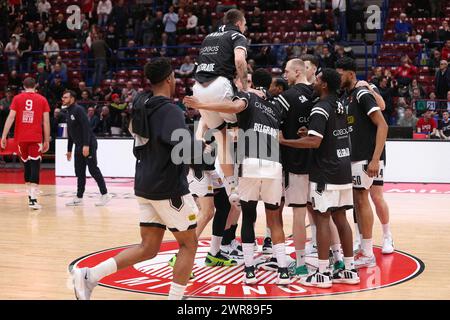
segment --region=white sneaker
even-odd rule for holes
[[[95,203],[95,206],[105,206],[112,198],[113,197],[109,194],[105,194],[103,195],[102,195],[99,202]]]
[[[243,252],[238,250],[238,249],[233,248],[233,246],[231,245],[222,245],[220,248],[222,255],[228,258],[229,259],[243,259]]]
[[[31,199],[31,197],[29,197],[29,208],[36,210],[38,210],[42,209],[42,206],[38,204],[36,199]]]
[[[288,285],[292,282],[291,281],[289,273],[288,268],[278,268],[277,284],[280,285]]]
[[[363,251],[361,250],[355,257],[355,268],[357,269],[364,268],[375,267],[376,265],[376,260],[375,255],[369,256],[364,255]]]
[[[89,279],[89,268],[74,268],[71,273],[73,282],[75,295],[78,300],[90,300],[91,294],[97,283],[92,283]]]
[[[360,283],[360,279],[357,270],[353,269],[351,270],[341,269],[337,269],[333,274],[332,282],[334,283],[347,284],[352,284],[352,285]]]
[[[83,198],[74,197],[71,202],[66,203],[66,206],[79,206],[83,205]]]
[[[300,279],[300,283],[306,286],[312,287],[325,288],[330,288],[332,285],[332,277],[330,273],[328,272],[321,273],[317,270],[316,272],[312,274],[305,277],[301,277]]]
[[[391,254],[393,253],[395,249],[394,248],[394,243],[392,237],[388,236],[390,237],[384,237],[382,249],[382,253],[385,254]]]

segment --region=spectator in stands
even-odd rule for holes
[[[10,106],[13,98],[13,92],[11,89],[7,88],[5,92],[5,97],[0,100],[0,132],[3,132],[3,129],[10,110]]]
[[[351,40],[356,39],[356,35],[357,25],[358,23],[360,26],[360,32],[362,40],[365,41],[365,19],[364,15],[365,11],[365,0],[350,0],[349,3],[347,13],[347,18],[349,21],[349,32],[351,32]]]
[[[40,21],[48,21],[49,15],[51,8],[51,4],[46,0],[39,0],[38,4],[37,5],[38,13],[40,17]]]
[[[107,53],[111,50],[107,44],[102,38],[99,34],[92,43],[91,47],[92,55],[94,59],[94,68],[93,83],[93,87],[96,87],[100,85],[103,79],[104,72],[106,71],[107,63]]]
[[[82,99],[78,100],[78,104],[79,104],[85,108],[86,110],[90,107],[95,105],[94,104],[90,96],[90,92],[87,90],[83,90],[81,94],[81,98]]]
[[[177,42],[176,41],[177,24],[179,20],[178,14],[174,12],[174,6],[170,6],[169,11],[169,12],[165,14],[163,18],[163,22],[165,26],[164,32],[167,34],[168,40],[168,45],[171,46],[175,46]]]
[[[107,25],[109,17],[112,11],[112,4],[110,0],[99,0],[97,8],[97,12],[98,22],[97,21],[98,26],[103,27]]]
[[[103,106],[100,115],[100,122],[98,128],[98,135],[103,136],[110,136],[112,135],[111,124],[111,118],[109,109],[107,106]]]
[[[297,37],[294,41],[295,44],[300,44],[298,45],[292,46],[291,55],[290,59],[294,58],[298,58],[301,56],[306,53],[307,47],[304,45],[299,45],[303,43],[302,42],[301,38]]]
[[[255,62],[256,67],[267,67],[268,65],[272,65],[273,57],[271,53],[271,47],[266,39],[264,39],[263,42],[265,45],[258,47],[259,51],[252,58]]]
[[[9,76],[8,78],[7,87],[14,91],[16,93],[17,93],[21,90],[22,86],[22,80],[20,79],[16,70],[12,70],[14,71],[11,71]]]
[[[444,47],[442,49],[441,54],[441,58],[448,61],[449,59],[450,61],[450,40],[446,40]]]
[[[119,44],[120,46],[124,46],[126,39],[127,23],[128,25],[129,14],[127,6],[125,6],[124,1],[125,0],[118,0],[116,4],[113,7],[113,9],[110,16],[110,21],[115,23],[115,25],[117,33],[119,40]]]
[[[111,126],[111,131],[113,135],[120,135],[124,134],[124,127],[126,127],[125,123],[127,114],[126,113],[128,104],[122,101],[119,94],[112,94],[111,99],[112,97],[112,102],[110,105],[111,121],[112,119]]]
[[[97,87],[94,91],[92,95],[92,97],[94,101],[105,101],[105,95],[101,87]]]
[[[423,98],[426,96],[426,92],[422,85],[419,84],[417,79],[415,78],[414,78],[408,87],[408,95],[409,97],[413,97],[413,91],[416,90],[418,91],[418,96],[419,98]]]
[[[426,31],[422,34],[421,41],[421,43],[424,43],[426,47],[426,48],[430,49],[436,47],[437,45],[435,42],[438,40],[437,35],[432,25],[427,25],[426,27]]]
[[[56,58],[59,54],[60,48],[58,43],[54,40],[52,36],[48,36],[47,42],[45,44],[43,49],[44,53],[44,56],[50,58],[50,60],[56,60]]]
[[[270,52],[273,57],[270,61],[274,61],[276,66],[281,67],[283,66],[286,61],[287,58],[287,54],[286,47],[282,45],[280,45],[281,41],[280,38],[276,37],[274,39],[274,44],[271,48]]]
[[[187,78],[191,77],[195,68],[195,64],[192,61],[190,56],[189,55],[185,56],[184,61],[180,68],[181,69],[175,70],[176,75],[180,77]]]
[[[450,140],[450,125],[449,112],[447,111],[443,111],[442,115],[442,119],[443,120],[439,121],[438,128],[438,136],[442,139],[446,140]]]
[[[10,40],[5,47],[4,52],[7,57],[7,62],[9,71],[16,70],[19,56],[19,52],[18,49],[19,43],[16,37],[11,37]]]
[[[404,115],[401,117],[399,119],[397,123],[398,126],[416,128],[416,125],[418,121],[417,117],[413,114],[413,110],[411,107],[407,107],[405,110]]]
[[[380,94],[383,98],[385,102],[385,110],[382,111],[383,115],[385,119],[388,124],[391,124],[391,114],[392,116],[394,110],[393,106],[393,102],[394,90],[390,85],[389,87],[388,78],[384,76],[381,76],[379,81],[379,85],[378,87]]]
[[[98,116],[96,115],[94,107],[89,107],[87,110],[87,114],[90,126],[95,134],[97,133],[100,125],[100,120]]]
[[[432,51],[432,54],[428,62],[428,66],[430,70],[430,73],[435,74],[439,69],[441,60],[441,53],[438,49]]]
[[[136,44],[134,40],[129,40],[127,45],[127,49],[125,52],[125,61],[124,66],[131,67],[135,66],[137,58],[138,52],[138,50]]]
[[[154,45],[161,45],[161,37],[164,31],[163,13],[162,11],[158,11],[157,10],[155,19],[152,22],[152,28],[154,43]]]
[[[335,60],[331,52],[330,51],[328,46],[323,46],[322,51],[322,55],[321,53],[320,58],[321,66],[324,68],[334,68],[335,64]]]
[[[50,85],[49,89],[50,99],[49,98],[50,105],[54,105],[59,102],[60,102],[63,94],[66,89],[66,87],[63,83],[60,76],[56,75]]]
[[[48,73],[45,69],[45,64],[40,62],[37,66],[36,81],[39,91],[43,93],[44,97],[47,93],[47,91],[49,84],[49,79],[50,77]]]
[[[114,25],[110,24],[105,35],[105,39],[104,39],[107,45],[112,51],[113,53],[117,53],[116,52],[119,47],[119,39],[116,32],[115,27]]]
[[[435,81],[435,92],[437,99],[447,99],[447,93],[450,89],[450,71],[448,68],[448,62],[445,60],[441,60],[440,64],[439,71],[436,72]]]
[[[28,22],[26,25],[26,29],[24,33],[25,38],[27,39],[31,46],[32,51],[39,51],[42,49],[39,38],[36,31],[36,28],[33,22]]]
[[[405,87],[409,85],[414,77],[418,74],[418,68],[411,64],[411,62],[410,58],[406,55],[401,58],[401,64],[394,72],[394,76],[397,82],[400,86]]]
[[[45,43],[45,41],[47,37],[46,30],[45,32],[44,27],[42,23],[38,23],[36,31],[39,39],[40,44],[40,48],[43,48]]]
[[[64,17],[63,13],[58,13],[57,18],[49,32],[50,32],[55,39],[61,39],[68,38],[69,36],[69,30],[67,27],[67,22],[65,18]]]
[[[436,137],[437,131],[437,124],[436,120],[432,117],[432,110],[428,109],[419,120],[418,120],[416,125],[417,133],[425,133],[427,136],[427,138],[431,138]]]
[[[66,120],[65,113],[62,113],[60,108],[55,108],[53,112],[53,117],[50,118],[51,134],[52,139],[51,143],[54,143],[55,139],[59,137],[58,132],[59,125],[63,123],[66,123]]]
[[[151,45],[153,40],[154,34],[153,35],[152,25],[153,21],[151,20],[153,19],[150,14],[147,14],[141,23],[140,30],[141,28],[142,38],[142,44],[145,48]]]
[[[195,34],[197,29],[198,23],[198,17],[195,15],[193,13],[190,9],[188,12],[188,17],[186,27],[186,33],[191,34]]]
[[[137,91],[134,87],[132,81],[128,81],[125,88],[123,88],[121,95],[121,99],[127,103],[131,103],[133,101],[136,96],[138,92]]]
[[[231,9],[236,9],[237,7],[237,3],[236,1],[228,0],[222,0],[221,3],[216,6],[216,13],[220,13],[225,12]]]
[[[55,65],[58,64],[60,65],[61,69],[61,71],[67,74],[68,69],[66,64],[63,61],[61,56],[57,56]]]
[[[442,0],[429,0],[430,9],[431,17],[439,17],[441,16],[441,12]]]
[[[264,16],[261,11],[260,7],[255,7],[253,13],[253,14],[248,20],[248,31],[251,32],[265,32],[265,25]]]
[[[200,119],[200,111],[192,108],[186,108],[185,115],[185,123],[188,124],[193,124]]]
[[[312,26],[314,31],[324,31],[327,27],[327,18],[325,13],[320,6],[316,8],[316,12],[312,14],[311,20]]]
[[[20,40],[18,46],[19,68],[20,72],[22,73],[26,73],[30,72],[31,68],[32,60],[32,56],[31,52],[32,50],[30,42],[27,40],[24,34],[20,35]]]
[[[413,29],[408,37],[407,42],[412,43],[420,43],[421,41],[422,36],[419,34],[418,33],[416,29]]]
[[[346,6],[346,0],[332,0],[332,6],[334,22],[334,30],[338,32],[339,36],[338,37],[339,40],[346,40],[347,38],[347,27]]]
[[[114,79],[112,79],[109,87],[105,89],[104,94],[104,100],[107,101],[111,101],[112,99],[112,95],[115,94],[121,94],[121,90],[117,85],[117,81]]]
[[[438,32],[438,39],[439,41],[444,42],[448,40],[450,40],[450,28],[447,20],[443,20],[445,21],[442,21],[442,25],[439,29]]]
[[[199,13],[198,21],[199,33],[205,34],[209,34],[211,32],[212,28],[212,21],[211,16],[207,8],[205,7],[203,7],[200,14]]]
[[[412,31],[413,27],[412,26],[408,21],[406,21],[407,17],[405,13],[401,13],[399,17],[399,20],[397,20],[394,27],[395,31],[395,39],[398,41],[403,41],[403,42],[407,41],[408,37]]]
[[[54,80],[57,78],[61,79],[61,82],[64,84],[62,85],[67,85],[68,81],[68,76],[66,71],[65,73],[62,69],[60,64],[58,63],[57,62],[54,66],[53,72],[50,75],[50,83],[53,84]]]

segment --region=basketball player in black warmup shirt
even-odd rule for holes
[[[320,96],[320,100],[312,109],[309,123],[308,136],[294,140],[280,136],[280,144],[298,148],[313,148],[311,165],[309,170],[310,188],[310,199],[316,215],[319,268],[315,273],[301,278],[300,282],[304,285],[325,288],[331,287],[333,282],[351,284],[359,284],[358,272],[354,269],[352,232],[346,218],[346,210],[353,208],[350,150],[346,113],[344,108],[338,99],[337,94],[340,84],[340,75],[333,69],[323,69],[317,79],[315,90]],[[330,216],[337,226],[343,247],[344,255],[344,266],[334,272],[333,277],[327,270],[329,263],[328,259],[330,243]]]
[[[238,9],[231,9],[224,14],[225,25],[221,26],[217,32],[214,32],[206,36],[202,44],[197,62],[197,66],[195,74],[196,83],[193,87],[193,94],[200,102],[207,103],[214,103],[232,99],[234,95],[233,79],[236,72],[242,83],[245,92],[247,89],[247,64],[246,60],[247,52],[247,39],[243,34],[246,29],[246,20],[244,15]],[[224,174],[231,202],[240,202],[237,193],[237,186],[234,176],[233,161],[230,150],[227,150],[226,135],[226,123],[236,123],[236,116],[233,114],[222,113],[212,110],[201,110],[202,119],[206,124],[209,129],[219,129],[214,135],[218,144],[218,155],[222,170]]]
[[[168,298],[174,300],[181,300],[191,273],[197,248],[196,226],[198,209],[192,196],[189,192],[187,178],[187,165],[183,163],[179,164],[174,163],[171,156],[173,148],[181,142],[172,140],[172,133],[176,130],[185,130],[189,135],[189,130],[186,126],[183,112],[172,102],[171,98],[175,91],[175,77],[169,59],[154,59],[144,67],[145,74],[152,84],[153,96],[140,103],[134,105],[131,130],[135,138],[134,153],[136,157],[135,193],[139,198],[141,213],[140,222],[141,244],[129,248],[92,268],[72,269],[76,298],[83,300],[89,300],[93,289],[101,278],[143,261],[156,257],[167,227],[172,232],[179,245],[179,250],[173,272],[173,277]]]
[[[306,209],[309,185],[308,170],[310,154],[310,150],[304,149],[293,148],[286,146],[280,146],[284,175],[283,179],[285,206],[293,208],[293,231],[294,243],[296,254],[296,275],[300,276],[308,274],[305,259],[306,230],[305,223]],[[306,78],[306,72],[305,63],[299,59],[293,59],[288,61],[285,68],[284,75],[288,83],[291,87],[274,99],[283,107],[286,115],[283,119],[281,127],[284,136],[288,139],[293,139],[298,138],[298,132],[301,127],[307,127],[312,105],[313,90],[309,85]]]
[[[244,145],[243,161],[240,165],[239,194],[243,218],[241,231],[245,268],[245,282],[250,285],[257,282],[253,258],[255,237],[254,228],[257,212],[256,208],[259,199],[264,201],[273,243],[273,250],[278,262],[278,284],[289,284],[290,280],[287,263],[285,246],[284,242],[285,238],[279,210],[282,193],[282,169],[279,157],[278,131],[283,110],[279,105],[252,93],[239,92],[233,101],[225,101],[217,103],[200,103],[195,97],[186,97],[183,102],[189,107],[237,114],[239,131],[238,150]],[[257,90],[261,88],[266,95],[272,80],[270,73],[263,69],[257,69],[253,75],[253,83]],[[256,136],[256,142],[251,138]],[[250,142],[246,141],[249,136]]]
[[[336,70],[341,74],[341,87],[344,91],[341,100],[348,113],[348,123],[351,140],[351,152],[354,198],[354,202],[358,224],[363,237],[361,245],[362,250],[357,255],[355,259],[355,265],[357,268],[368,267],[372,267],[376,265],[376,260],[373,251],[373,247],[372,232],[374,219],[372,209],[369,200],[369,190],[373,183],[374,178],[378,176],[380,172],[380,163],[383,158],[385,142],[387,137],[388,127],[374,96],[366,87],[357,87],[356,70],[356,64],[354,60],[350,58],[345,57],[338,60],[336,64]]]

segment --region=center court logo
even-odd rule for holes
[[[186,290],[186,296],[195,298],[232,299],[285,299],[349,293],[377,289],[399,284],[412,279],[424,271],[424,264],[418,259],[408,254],[398,251],[390,255],[382,255],[379,248],[374,248],[378,267],[360,270],[361,283],[356,286],[350,285],[336,284],[330,289],[323,289],[303,287],[296,278],[289,286],[276,286],[277,273],[259,269],[257,273],[258,281],[255,285],[246,285],[242,283],[243,269],[242,263],[233,267],[208,267],[203,264],[209,248],[210,240],[200,239],[193,270],[197,278],[190,281]],[[176,241],[167,241],[162,243],[160,253],[153,259],[135,265],[104,278],[99,282],[100,286],[141,293],[159,295],[168,295],[172,277],[172,270],[167,263],[172,256],[179,250]],[[91,267],[115,255],[129,246],[110,249],[88,255],[78,259],[70,264],[70,269],[74,267]],[[291,258],[294,258],[294,248],[292,240],[286,240],[287,251]],[[310,267],[317,263],[313,256],[307,256],[307,263]],[[262,260],[263,256],[258,253],[257,259]]]

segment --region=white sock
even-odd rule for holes
[[[317,246],[316,235],[316,226],[315,224],[311,224],[311,240],[313,245],[316,246]]]
[[[361,247],[363,251],[364,255],[371,257],[373,254],[373,240],[371,239],[362,239],[361,246]]]
[[[390,229],[390,227],[389,223],[385,224],[382,224],[383,235],[385,238],[390,237],[392,237]]]
[[[38,187],[37,184],[30,184],[29,194],[30,198],[35,200],[36,198],[37,191]]]
[[[327,272],[327,269],[329,265],[329,260],[318,260],[319,272],[322,273]]]
[[[343,258],[345,267],[346,270],[350,270],[355,269],[354,262],[354,257],[345,257]]]
[[[334,262],[342,261],[341,246],[340,244],[335,244],[331,246],[332,254],[333,254]]]
[[[210,246],[210,250],[209,252],[214,256],[220,251],[220,247],[222,239],[222,237],[212,235],[211,240]]]
[[[302,250],[295,250],[296,254],[296,263],[297,267],[305,265],[305,251],[304,249]]]
[[[107,276],[116,272],[117,272],[117,264],[114,258],[110,258],[107,260],[102,262],[96,266],[92,268],[89,269],[90,275],[90,281],[95,282],[97,282],[103,278]]]
[[[271,233],[270,228],[266,227],[266,231],[265,238],[271,238]]]
[[[243,253],[245,266],[248,267],[250,267],[254,265],[254,261],[253,257],[254,251],[254,243],[242,243]]]
[[[361,239],[362,239],[359,229],[358,223],[356,223],[354,224],[355,228],[355,240],[360,243],[361,243]]]
[[[185,285],[181,285],[174,282],[172,282],[171,285],[169,293],[168,300],[182,300],[185,290],[187,286]]]
[[[284,243],[278,243],[280,244],[273,245],[273,251],[275,256],[277,260],[278,266],[280,268],[286,268],[287,266],[286,252]]]

